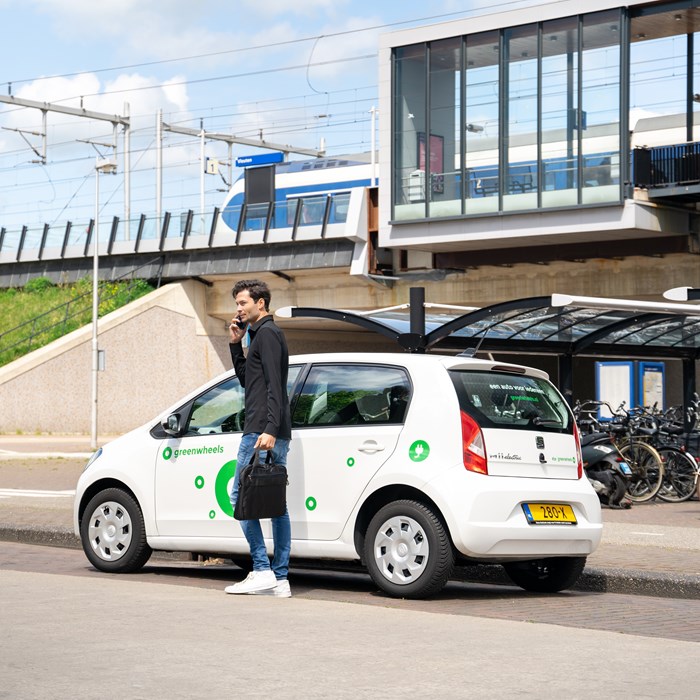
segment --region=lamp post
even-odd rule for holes
[[[93,258],[92,312],[92,392],[91,415],[91,449],[97,449],[97,435],[98,395],[97,397],[99,362],[98,329],[98,319],[99,297],[98,291],[99,261],[99,180],[100,173],[116,173],[116,163],[111,159],[97,158],[95,168],[95,206],[94,229]]]

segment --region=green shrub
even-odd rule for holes
[[[56,285],[49,278],[45,277],[37,277],[28,281],[24,287],[24,291],[31,293],[41,292]]]

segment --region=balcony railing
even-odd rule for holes
[[[634,148],[632,155],[632,166],[633,182],[635,186],[645,188],[657,188],[670,187],[695,183],[700,183],[700,142],[691,142],[682,144],[663,146]]]

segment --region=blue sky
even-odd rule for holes
[[[495,9],[515,9],[542,4],[536,0],[453,0],[382,2],[363,0],[186,0],[0,0],[4,32],[0,48],[0,94],[123,115],[127,102],[132,122],[132,213],[155,211],[155,120],[160,108],[167,123],[245,136],[316,149],[323,138],[330,155],[370,150],[370,108],[377,103],[377,36],[388,31],[464,17]],[[111,125],[57,114],[47,115],[47,165],[30,162],[37,158],[27,141],[40,150],[42,139],[27,132],[41,131],[41,112],[0,104],[0,209],[0,225],[12,232],[25,224],[38,231],[45,223],[62,228],[67,220],[86,222],[94,213],[94,167],[98,149],[105,156],[110,150],[83,141],[111,142]],[[195,139],[167,132],[164,152],[163,209],[175,212],[199,206],[199,142]],[[122,133],[118,137],[120,173],[101,179],[101,221],[123,215]],[[225,183],[215,175],[206,177],[206,206],[208,210],[222,202]],[[205,155],[225,161],[228,152],[224,144],[209,142]],[[233,156],[251,153],[251,148],[236,147]]]

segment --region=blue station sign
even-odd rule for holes
[[[263,165],[278,163],[283,162],[284,158],[284,154],[280,152],[271,152],[273,153],[268,153],[237,157],[235,163],[236,167],[243,167]]]

